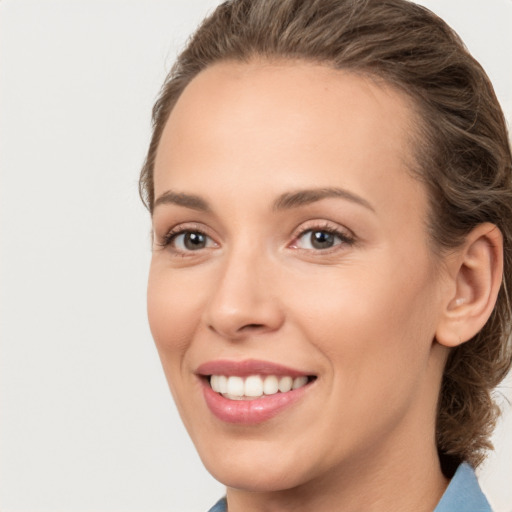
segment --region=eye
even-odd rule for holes
[[[201,231],[188,229],[181,229],[177,231],[171,231],[165,236],[163,241],[160,245],[164,247],[170,247],[175,251],[179,253],[185,253],[193,251],[197,251],[216,246],[216,243],[207,235]]]
[[[351,245],[354,243],[354,238],[338,230],[328,227],[330,228],[318,228],[306,229],[299,234],[292,245],[292,247],[300,249],[317,251],[328,250],[344,244]]]
[[[176,248],[180,250],[188,250],[193,251],[205,248],[209,245],[208,244],[209,238],[204,234],[200,232],[185,232],[174,236],[173,241]]]
[[[336,244],[340,243],[340,238],[333,233],[325,231],[313,230],[309,230],[304,233],[300,237],[297,245],[301,248],[306,249],[313,249],[320,250],[332,248]]]

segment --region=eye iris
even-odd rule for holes
[[[320,249],[324,249],[333,247],[335,239],[335,236],[331,233],[323,231],[315,231],[311,233],[311,244],[313,248]]]
[[[195,250],[203,248],[206,246],[206,236],[201,233],[195,232],[185,233],[183,242],[186,249],[191,250]]]

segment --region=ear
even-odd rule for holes
[[[503,241],[501,231],[494,224],[485,223],[477,226],[466,236],[464,243],[451,254],[447,263],[450,282],[440,320],[436,332],[436,339],[442,346],[453,347],[459,345],[475,336],[483,327],[489,318],[494,307],[502,281],[503,263]]]

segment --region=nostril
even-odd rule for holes
[[[262,324],[252,323],[251,324],[247,324],[243,325],[237,329],[237,332],[241,332],[257,330],[264,329],[266,325]],[[217,332],[215,326],[211,325],[208,326],[209,329]]]
[[[248,324],[243,326],[238,330],[241,331],[250,331],[260,329],[264,327],[263,324],[257,324],[253,323],[255,324]]]

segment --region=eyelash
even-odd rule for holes
[[[339,246],[353,246],[356,241],[355,236],[350,232],[336,228],[326,223],[322,225],[314,224],[303,228],[294,235],[291,247],[298,250],[325,253],[336,251]],[[338,238],[340,242],[332,247],[320,249],[305,249],[296,246],[297,241],[309,233],[316,233],[323,233]],[[162,241],[156,244],[162,248],[166,248],[172,246],[178,236],[186,234],[195,234],[204,236],[208,239],[213,240],[204,230],[199,227],[191,226],[179,226],[172,229],[163,237]],[[185,251],[179,249],[173,248],[173,252],[183,256],[190,253],[199,252],[200,248],[196,251],[191,250]]]
[[[165,234],[161,242],[157,242],[157,245],[162,248],[166,248],[170,246],[174,243],[178,236],[183,235],[188,233],[201,235],[211,240],[212,238],[202,229],[198,226],[179,226],[172,229]],[[174,248],[174,252],[178,254],[184,254],[184,252],[178,249]],[[190,252],[191,253],[196,251],[189,250],[191,251],[186,251],[186,253]]]
[[[342,246],[352,246],[355,244],[356,240],[355,236],[348,230],[343,230],[328,223],[319,224],[312,223],[311,225],[301,228],[299,232],[294,236],[294,240],[291,245],[298,250],[318,252],[324,254],[333,252],[337,250]],[[311,234],[316,232],[331,235],[339,239],[340,243],[328,248],[320,249],[304,249],[296,246],[297,241],[299,240],[309,233]]]

